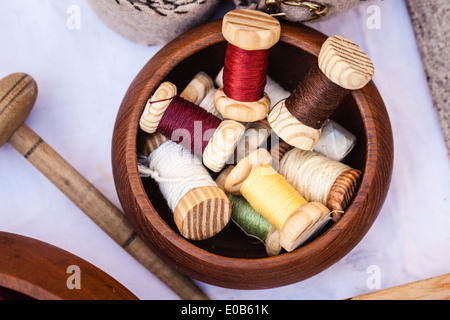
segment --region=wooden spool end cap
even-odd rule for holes
[[[282,228],[280,235],[280,241],[283,248],[288,252],[292,251],[308,240],[311,235],[321,226],[323,221],[329,216],[330,210],[321,203],[317,202],[310,202],[302,206],[289,216]]]
[[[294,147],[287,143],[283,141],[282,141],[276,145],[272,148],[270,152],[272,157],[272,166],[277,172],[278,170],[280,161],[286,152],[293,149]]]
[[[193,240],[202,240],[210,238],[220,232],[227,224],[231,217],[231,204],[225,193],[219,187],[202,187],[190,191],[180,199],[174,211],[174,220],[180,232],[185,238]]]
[[[273,108],[268,117],[269,124],[271,125],[273,131],[282,139],[287,143],[297,148],[309,151],[313,149],[320,137],[321,133],[321,129],[315,129],[305,125],[296,119],[285,106],[285,100],[282,100]]]
[[[0,80],[0,146],[4,145],[11,137],[14,133],[25,121],[32,109],[37,98],[38,92],[37,84],[31,76],[23,73],[16,73],[7,76]]]
[[[360,47],[349,40],[341,36],[332,36],[325,41],[321,49],[319,56],[319,67],[324,74],[332,81],[343,88],[350,90],[357,90],[362,88],[368,84],[374,75],[374,67],[371,60]]]
[[[148,157],[151,153],[152,152],[161,146],[164,142],[168,141],[168,140],[165,136],[158,132],[151,134],[145,132],[141,132],[138,138],[137,145],[137,149],[139,154],[143,155]]]
[[[223,170],[215,180],[215,182],[219,188],[225,192],[226,192],[225,187],[225,183],[227,178],[229,174],[234,168],[234,167],[235,166],[231,165],[229,166]]]
[[[351,169],[346,171],[339,175],[331,188],[327,198],[327,207],[333,211],[333,221],[338,222],[341,217],[343,212],[347,209],[354,197],[358,190],[360,184],[362,172],[355,169]]]
[[[224,92],[223,88],[219,88],[215,94],[215,102],[216,110],[226,118],[242,122],[253,122],[257,121],[262,120],[267,117],[267,115],[270,109],[271,103],[269,96],[265,93],[263,97],[260,100],[252,102],[243,102],[232,99],[226,96]]]
[[[177,87],[173,83],[169,82],[163,82],[157,89],[153,95],[148,101],[140,120],[140,128],[144,131],[148,133],[154,133],[157,129],[160,121],[171,102],[173,97],[177,96]]]
[[[220,172],[225,166],[227,161],[236,148],[238,143],[245,131],[245,126],[242,124],[232,120],[224,120],[218,127],[209,141],[203,153],[203,161],[204,165],[214,172]]]
[[[239,9],[228,12],[224,17],[222,24],[222,34],[228,42],[240,48],[248,51],[269,49],[279,41],[281,33],[281,25],[277,19],[261,11],[246,9]]]
[[[225,192],[235,195],[240,195],[240,189],[242,185],[252,172],[258,168],[265,165],[271,165],[272,159],[270,153],[266,150],[261,148],[254,151],[249,155],[243,159],[229,172],[225,182]]]
[[[266,248],[266,252],[268,256],[274,256],[278,255],[281,251],[282,248],[280,240],[280,232],[277,228],[272,226],[267,235],[265,241]]]
[[[214,83],[211,77],[207,73],[203,72],[198,72],[195,76],[181,93],[180,97],[195,104],[200,104],[203,99],[205,98],[209,91],[214,88]]]

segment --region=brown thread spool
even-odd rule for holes
[[[223,19],[222,33],[225,38],[231,45],[249,53],[268,50],[279,41],[281,32],[281,27],[278,20],[263,12],[245,9],[243,10],[234,10],[226,14]],[[270,99],[265,92],[262,98],[256,101],[239,101],[227,96],[224,91],[224,88],[219,88],[216,92],[215,100],[216,108],[225,118],[243,122],[254,122],[266,118],[270,108]],[[223,79],[232,81],[236,79]],[[239,71],[245,72],[245,68]],[[265,78],[266,74],[262,77]]]
[[[318,65],[313,67],[302,82],[287,99],[280,102],[273,108],[268,118],[273,130],[285,141],[295,147],[305,150],[312,150],[320,137],[322,124],[334,111],[339,105],[343,98],[353,90],[361,89],[372,79],[374,72],[373,64],[361,48],[344,37],[338,36],[332,36],[325,41],[321,49],[318,59]]]

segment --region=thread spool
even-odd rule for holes
[[[150,177],[157,181],[161,191],[174,215],[174,219],[178,229],[185,238],[193,240],[202,240],[212,237],[222,230],[230,220],[231,214],[231,204],[225,193],[218,187],[198,157],[185,148],[169,140],[158,146],[159,140],[157,134],[150,136],[155,140],[151,143],[156,149],[152,150],[148,158],[148,168],[139,163],[139,170],[141,177]]]
[[[280,231],[280,242],[283,248],[287,251],[291,251],[307,241],[317,230],[322,228],[329,218],[330,210],[321,203],[317,202],[308,202],[287,182],[285,178],[276,172],[271,166],[271,155],[266,149],[258,149],[238,163],[230,172],[225,181],[225,190],[229,193],[236,193],[237,188],[240,194],[249,202],[252,207]]]
[[[205,166],[214,172],[219,172],[225,165],[227,160],[235,149],[239,140],[245,131],[245,127],[236,121],[228,120],[223,121],[196,105],[178,96],[176,86],[169,82],[164,82],[158,88],[148,102],[142,115],[140,121],[140,128],[147,133],[153,133],[158,131],[173,141],[180,143],[194,153],[203,156],[203,162]]]
[[[185,88],[180,95],[182,98],[195,104],[200,104],[201,102],[214,87],[214,83],[211,77],[205,72],[201,71],[202,72],[197,73],[194,77],[188,84]]]
[[[280,101],[285,99],[289,97],[290,96],[290,92],[284,89],[279,83],[274,80],[269,76],[267,76],[266,83],[265,91],[267,94],[269,98],[271,103],[270,110]],[[221,87],[223,87],[223,67],[219,72],[214,80],[215,85],[220,88]]]
[[[344,37],[338,36],[332,36],[325,41],[321,49],[318,59],[318,65],[313,66],[302,82],[287,99],[281,101],[271,111],[268,118],[273,130],[285,141],[295,147],[305,150],[312,150],[317,142],[321,134],[321,127],[339,105],[343,98],[353,90],[361,89],[372,79],[374,72],[373,64],[361,48]]]
[[[265,218],[253,209],[246,199],[241,196],[236,196],[229,194],[227,194],[232,206],[231,221],[241,229],[246,235],[257,239],[265,245],[267,256],[273,256],[277,255],[281,252],[280,235],[279,230],[271,225]],[[229,172],[235,167],[233,166],[229,166],[217,177],[216,182],[218,187],[224,190],[224,184]]]
[[[223,73],[223,86],[216,91],[216,108],[224,117],[243,122],[252,122],[264,119],[268,114],[270,107],[270,99],[264,91],[267,73],[269,49],[280,40],[281,28],[279,21],[267,14],[259,11],[245,9],[229,11],[223,18],[222,33],[228,42]]]
[[[354,169],[343,163],[331,159],[312,151],[307,151],[296,148],[286,151],[287,148],[281,147],[279,169],[279,173],[300,193],[304,196],[307,201],[313,201],[320,202],[329,208],[333,213],[333,221],[337,222],[348,207],[355,195],[359,186],[361,177],[361,171]]]

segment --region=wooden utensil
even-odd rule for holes
[[[29,75],[22,73],[15,73],[0,80],[0,146],[8,142],[21,154],[42,173],[91,219],[105,232],[145,267],[165,283],[183,299],[197,299],[204,300],[208,298],[190,279],[178,272],[155,255],[137,235],[121,211],[116,207],[101,193],[32,130],[24,122],[31,110],[37,98],[38,89],[35,80]]]
[[[125,287],[103,271],[86,261],[73,254],[52,245],[38,240],[12,233],[0,232],[0,251],[2,255],[2,261],[0,265],[0,292],[8,290],[7,298],[15,300],[24,298],[18,294],[24,295],[28,298],[43,300],[137,300],[136,296]],[[76,266],[80,269],[79,288],[69,288],[71,274],[68,270],[70,266]],[[13,290],[16,294],[11,296],[9,290]]]
[[[406,284],[383,290],[378,291],[354,297],[347,300],[450,300],[450,274],[440,276],[407,284]]]

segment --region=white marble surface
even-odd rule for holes
[[[383,97],[391,118],[395,140],[395,163],[390,191],[379,217],[364,239],[343,259],[325,271],[305,281],[276,289],[250,291],[230,290],[201,283],[197,283],[213,299],[342,299],[373,291],[371,284],[372,269],[379,271],[379,288],[386,288],[450,272],[450,238],[449,233],[450,165],[412,30],[405,4],[402,0],[372,2],[380,8],[381,29],[369,29],[366,24],[371,15],[367,10],[369,3],[333,19],[312,25],[328,35],[341,34],[359,44],[373,60],[376,68],[375,82]],[[118,206],[120,206],[113,183],[110,157],[112,130],[119,105],[130,83],[141,68],[161,47],[144,47],[117,36],[100,22],[84,0],[1,0],[0,5],[0,77],[20,71],[29,73],[38,81],[40,97],[26,123]],[[179,299],[176,295],[118,246],[22,157],[6,144],[0,151],[0,230],[21,234],[51,243],[80,256],[110,274],[142,299]],[[81,14],[81,29],[67,28],[70,5],[78,6]]]

